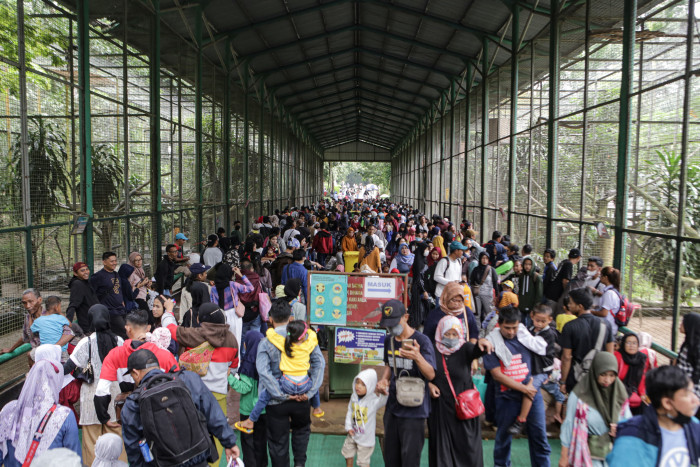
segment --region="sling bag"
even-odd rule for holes
[[[396,397],[399,404],[406,407],[417,407],[423,404],[425,393],[425,382],[422,378],[409,376],[402,376],[397,371],[394,344],[394,337],[390,335],[394,374],[396,378]],[[408,375],[408,370],[402,369],[401,373],[406,372]]]
[[[448,383],[455,401],[455,409],[458,420],[468,420],[479,416],[484,413],[485,409],[483,402],[481,400],[479,391],[473,388],[464,391],[457,395],[456,394],[449,373],[444,355],[442,355],[443,366]]]

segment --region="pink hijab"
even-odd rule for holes
[[[465,333],[460,320],[453,316],[445,316],[439,321],[436,332],[435,339],[436,347],[441,354],[446,355],[450,355],[455,352],[466,343]],[[453,328],[458,333],[459,339],[458,345],[452,348],[448,348],[442,344],[442,340],[445,333]]]

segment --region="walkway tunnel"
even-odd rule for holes
[[[102,251],[115,251],[122,262],[133,250],[142,252],[149,274],[176,233],[187,233],[190,250],[200,250],[207,234],[241,221],[245,232],[259,216],[287,206],[309,205],[323,198],[323,163],[351,161],[391,162],[391,200],[431,214],[473,221],[483,242],[497,229],[540,252],[552,247],[560,256],[574,246],[624,271],[623,292],[644,307],[636,319],[667,347],[676,349],[679,314],[698,309],[700,286],[700,134],[698,6],[695,0],[302,0],[293,1],[165,0],[6,0],[0,3],[0,189],[3,195],[0,216],[0,336],[14,342],[22,324],[21,291],[28,287],[65,297],[72,264],[80,260],[97,269]],[[24,359],[0,361],[0,386],[24,375]]]

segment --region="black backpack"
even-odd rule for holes
[[[178,379],[182,371],[160,374],[150,379],[141,387],[134,392],[139,404],[141,420],[145,437],[153,455],[155,464],[161,466],[177,466],[205,453],[210,461],[218,458],[215,446],[208,431],[206,418],[195,406],[190,392],[186,385]]]

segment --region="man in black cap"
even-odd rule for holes
[[[389,395],[384,416],[385,439],[384,446],[384,461],[386,466],[400,466],[404,467],[419,466],[424,440],[425,424],[429,414],[430,400],[428,382],[434,379],[436,366],[433,346],[428,337],[412,328],[408,324],[408,316],[404,304],[398,300],[391,300],[382,306],[380,326],[387,329],[390,335],[385,338],[384,347],[385,351],[384,358],[385,366],[383,375],[377,386],[377,390]],[[402,406],[397,400],[396,387],[396,374],[393,367],[404,376],[423,378],[426,385],[422,404],[415,407]]]
[[[183,371],[174,375],[174,379],[184,383],[196,408],[204,417],[209,435],[216,437],[224,447],[227,459],[239,457],[239,449],[236,445],[236,437],[216,399],[197,374],[189,371]],[[140,408],[140,400],[145,392],[137,390],[126,401],[121,413],[123,439],[130,466],[157,465],[157,460],[149,461],[144,458],[144,450],[150,450],[151,455],[158,452],[157,440],[151,439],[144,431],[144,422]],[[164,374],[154,353],[146,349],[140,349],[129,355],[126,374],[130,375],[138,388],[145,387],[150,380]],[[194,467],[206,467],[211,450],[212,441],[206,435],[200,444],[197,438],[181,448],[185,451],[191,449],[197,451],[196,446],[203,447],[201,452],[194,452],[185,465]],[[156,425],[162,423],[163,433],[158,430],[161,436],[166,436],[170,432],[178,433],[177,427],[169,427],[177,418],[177,412],[187,415],[187,404],[172,405],[176,413],[165,420],[155,420]],[[183,426],[180,435],[185,436],[198,431],[192,427]],[[145,439],[147,447],[140,446],[140,442]],[[191,423],[197,423],[196,413]],[[154,386],[148,390],[153,390],[159,386]],[[173,396],[179,392],[171,392]]]

